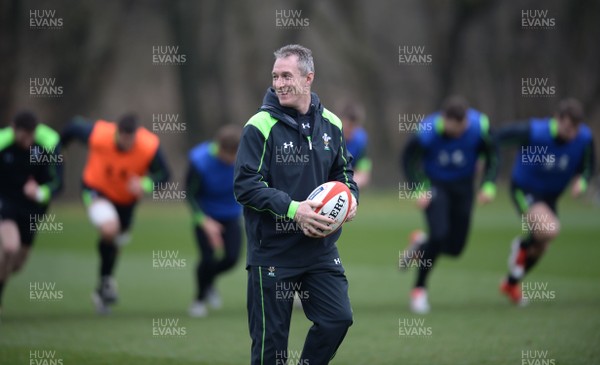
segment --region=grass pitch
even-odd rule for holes
[[[492,206],[476,207],[469,243],[462,257],[457,260],[441,258],[430,277],[430,301],[433,311],[425,316],[415,316],[408,311],[408,297],[415,272],[398,273],[398,254],[405,246],[409,231],[424,225],[422,215],[410,202],[398,201],[397,194],[368,192],[363,195],[357,219],[345,226],[339,248],[349,281],[355,321],[332,364],[390,365],[405,364],[600,364],[600,234],[599,207],[565,197],[558,206],[563,232],[528,278],[528,283],[553,297],[522,308],[513,307],[498,292],[498,283],[505,273],[509,243],[520,231],[520,222],[506,196],[501,196]],[[142,203],[137,209],[132,243],[123,250],[116,273],[120,291],[120,302],[111,316],[100,317],[94,313],[90,299],[97,272],[96,236],[81,205],[58,203],[50,209],[63,229],[40,233],[28,265],[6,287],[0,330],[0,365],[29,364],[158,364],[234,365],[249,363],[250,342],[245,308],[246,278],[243,262],[219,281],[218,285],[224,301],[224,308],[204,319],[190,319],[186,313],[194,293],[193,272],[197,258],[187,207],[182,203]],[[300,354],[309,323],[300,310],[293,314],[289,348],[292,357]],[[159,268],[153,267],[153,253],[160,250],[175,253],[180,267]],[[55,285],[48,292],[61,293],[60,298],[41,300],[31,298],[32,285]],[[155,321],[170,321],[176,331],[161,336],[155,329]]]

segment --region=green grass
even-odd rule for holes
[[[498,284],[505,271],[509,242],[519,231],[519,221],[505,195],[493,205],[477,208],[467,249],[460,259],[441,259],[430,279],[430,298],[432,313],[424,317],[413,316],[408,310],[408,296],[415,272],[400,274],[397,269],[398,251],[404,248],[408,232],[422,225],[422,215],[408,202],[399,202],[395,193],[364,193],[357,220],[346,226],[339,246],[349,281],[355,321],[332,364],[522,364],[522,351],[546,351],[555,364],[595,364],[600,363],[600,250],[598,243],[600,235],[599,207],[565,198],[560,205],[562,232],[545,257],[526,280],[545,284],[555,292],[555,300],[534,303],[525,308],[515,308],[498,294]],[[185,315],[193,293],[192,271],[197,259],[187,209],[183,204],[145,203],[138,208],[133,240],[120,258],[117,274],[122,299],[111,316],[99,317],[93,312],[89,296],[96,282],[97,262],[94,232],[81,205],[56,204],[52,210],[64,228],[61,233],[40,233],[28,266],[7,286],[0,328],[0,365],[29,364],[30,351],[51,350],[66,364],[167,364],[236,365],[249,363],[249,340],[245,306],[245,272],[242,264],[220,280],[219,285],[224,301],[224,308],[205,319],[195,320]],[[182,269],[157,269],[152,267],[152,250],[177,250],[188,266]],[[30,282],[53,282],[65,297],[55,302],[29,300]],[[166,338],[152,336],[152,319],[176,318],[185,329],[185,336]],[[301,311],[294,311],[289,350],[300,351],[309,323]],[[399,336],[399,319],[423,318],[431,336]]]

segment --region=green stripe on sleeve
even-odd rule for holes
[[[90,206],[93,200],[92,193],[88,190],[84,189],[82,192],[82,199],[85,206],[88,207]]]
[[[550,133],[553,138],[556,138],[558,134],[558,122],[555,118],[551,118],[549,122],[549,125]]]
[[[356,171],[367,171],[367,172],[372,170],[372,162],[369,158],[365,157],[364,157],[357,162],[355,168]]]
[[[34,136],[35,142],[45,148],[50,149],[54,149],[59,142],[60,141],[60,137],[58,133],[48,126],[44,124],[38,124],[34,132]]]
[[[480,113],[480,124],[482,135],[487,136],[489,135],[489,131],[490,125],[489,119],[487,115],[482,113],[481,115]]]
[[[265,111],[261,111],[249,119],[245,126],[251,125],[255,127],[259,130],[266,140],[267,139],[273,126],[277,123],[277,119],[271,117],[269,113]]]
[[[141,183],[142,190],[146,193],[151,193],[153,190],[153,185],[154,183],[152,179],[148,176],[143,176],[140,181]]]
[[[325,108],[324,107],[322,114],[323,118],[327,119],[329,122],[333,124],[341,130],[342,130],[342,123],[340,119],[333,113],[327,109]]]
[[[4,128],[0,129],[0,150],[2,150],[8,147],[13,144],[14,140],[14,132],[13,128],[9,127]]]
[[[287,213],[287,217],[291,219],[294,219],[296,212],[300,204],[300,202],[292,200],[292,201],[289,206]]]

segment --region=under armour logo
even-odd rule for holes
[[[336,258],[335,257],[334,262],[336,265],[340,265],[341,264],[341,260],[340,258]]]
[[[302,123],[302,128],[305,129],[310,128],[310,123]]]
[[[284,142],[283,147],[286,148],[293,148],[293,142],[291,141],[288,143]]]

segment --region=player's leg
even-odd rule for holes
[[[2,303],[2,295],[6,284],[13,270],[13,266],[21,246],[18,226],[15,220],[9,219],[6,215],[2,215],[4,219],[0,220],[0,244],[1,242],[0,251],[0,308]]]
[[[31,249],[31,243],[26,243],[24,242],[21,246],[15,258],[14,264],[12,268],[12,274],[16,273],[20,271],[24,268],[25,264],[28,260]]]
[[[473,190],[471,184],[465,184],[461,186],[456,186],[457,191],[452,196],[450,203],[450,223],[448,237],[443,246],[443,253],[453,257],[457,257],[461,255],[466,245],[467,240],[470,228],[474,198]]]
[[[28,258],[37,232],[31,225],[31,214],[43,215],[46,211],[46,207],[38,207],[33,209],[27,209],[23,208],[17,221],[17,226],[19,231],[20,243],[20,247],[14,258],[12,265],[12,274],[16,273],[22,270]]]
[[[426,242],[421,246],[421,250],[416,281],[413,289],[411,293],[411,311],[418,313],[426,313],[430,310],[429,306],[426,287],[428,277],[432,270],[436,260],[441,252],[444,242],[447,238],[450,228],[449,219],[450,205],[448,192],[444,189],[437,186],[432,190],[433,194],[430,203],[425,212],[428,229],[428,236]]]
[[[306,338],[300,361],[293,359],[302,364],[326,365],[335,355],[353,321],[352,311],[348,294],[348,284],[341,261],[333,261],[319,264],[312,268],[303,276],[300,294],[303,298],[303,307],[306,317],[313,322]]]
[[[218,261],[215,267],[215,276],[233,268],[239,259],[242,246],[242,228],[238,219],[220,222],[224,228],[223,234],[224,250],[222,259]]]
[[[99,232],[98,252],[100,257],[99,277],[100,276],[98,287],[92,295],[93,299],[98,311],[103,314],[108,312],[108,305],[116,301],[116,284],[112,278],[112,275],[117,258],[118,248],[115,242],[121,229],[119,219],[119,215],[116,208],[110,201],[105,198],[96,196],[93,199],[88,196],[93,193],[86,190],[84,192],[84,200],[87,204],[88,213],[90,220]]]
[[[209,289],[209,285],[212,280],[208,278],[212,275],[213,268],[215,264],[214,255],[214,249],[210,244],[207,236],[202,228],[196,225],[194,230],[196,238],[196,242],[200,253],[200,259],[196,268],[196,297],[189,309],[190,316],[195,317],[203,317],[207,315],[208,311],[206,305],[206,299]]]
[[[249,330],[252,341],[251,348],[251,365],[276,364],[287,364],[288,339],[293,301],[293,290],[291,286],[298,282],[299,276],[296,270],[287,268],[248,266],[247,303]]]
[[[560,223],[558,218],[552,208],[544,202],[537,202],[532,204],[524,218],[524,222],[527,226],[530,239],[520,247],[525,250],[525,257],[523,271],[523,276],[532,269],[545,252],[550,242],[556,238],[560,232]]]
[[[222,307],[221,299],[217,291],[214,283],[218,275],[229,270],[234,267],[238,260],[240,255],[242,240],[241,226],[239,220],[233,220],[220,222],[224,228],[222,235],[224,244],[224,253],[222,259],[216,262],[213,268],[208,286],[207,300],[210,306],[216,309]]]
[[[522,235],[513,240],[508,261],[509,272],[500,289],[513,303],[522,305],[526,304],[522,298],[520,283],[524,276],[537,262],[544,252],[549,242],[557,236],[561,228],[556,213],[556,199],[550,199],[544,200],[530,193],[526,193],[517,187],[511,186],[511,196],[521,218]]]
[[[242,240],[242,235],[241,226],[239,220],[235,219],[235,220],[220,222],[224,227],[223,237],[224,245],[224,254],[223,259],[218,262],[215,270],[217,274],[224,272],[234,267],[238,260],[240,255]]]

